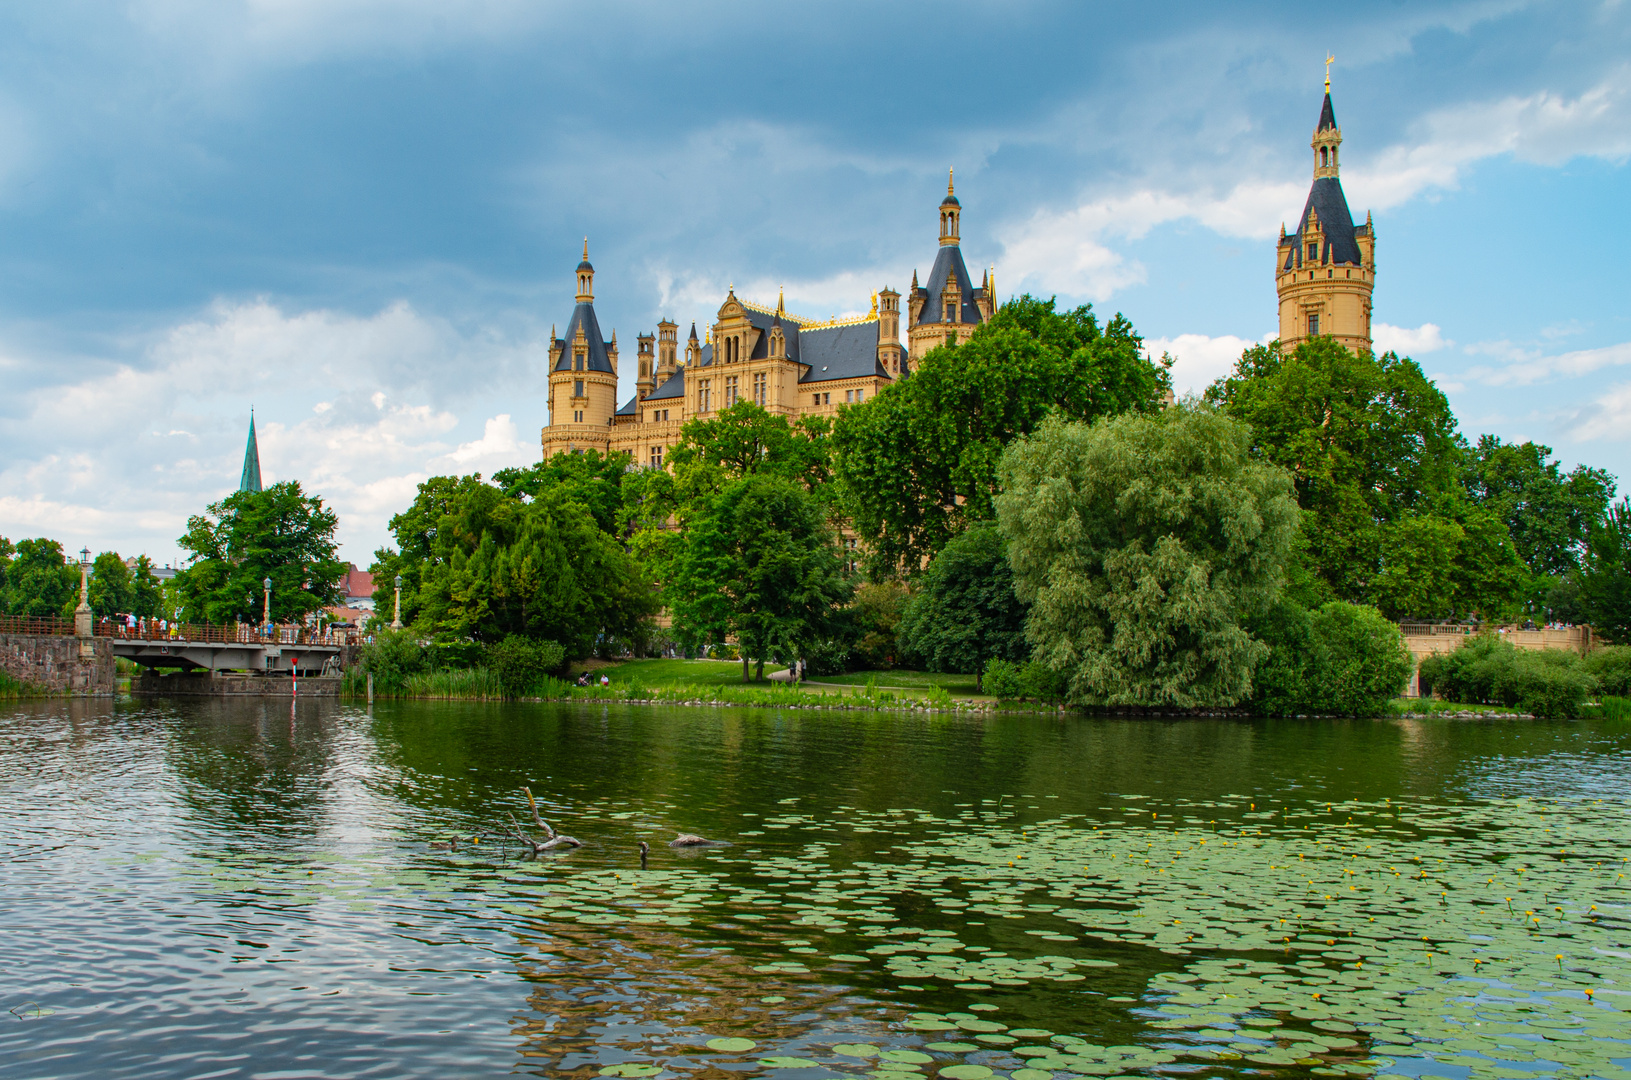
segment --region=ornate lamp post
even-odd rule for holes
[[[275,630],[270,609],[270,594],[272,582],[269,576],[263,580],[264,594],[264,615],[266,631],[266,635],[269,639]]]
[[[400,630],[402,626],[400,619],[400,595],[402,584],[402,579],[401,575],[397,575],[394,580],[395,590],[395,613],[393,621],[391,625],[392,629]]]
[[[90,554],[88,548],[83,548],[80,554],[81,577],[80,600],[75,612],[75,634],[80,640],[80,656],[85,657],[94,655],[94,640],[93,613],[88,601],[88,576],[90,565]]]

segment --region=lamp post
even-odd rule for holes
[[[88,601],[88,576],[90,565],[90,553],[88,548],[83,548],[80,554],[81,578],[80,599],[75,611],[75,634],[80,640],[80,657],[94,656],[94,640],[93,613]]]
[[[394,580],[395,590],[395,613],[391,628],[399,631],[402,627],[400,619],[400,596],[402,583],[402,579],[401,575],[397,575]]]
[[[269,576],[263,580],[264,594],[264,615],[266,631],[266,635],[269,639],[273,633],[273,628],[272,614],[270,610],[270,594],[272,582]]]

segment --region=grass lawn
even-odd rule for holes
[[[659,658],[630,661],[610,666],[596,668],[590,675],[597,680],[603,674],[615,682],[626,682],[636,679],[643,685],[652,687],[685,685],[708,686],[727,684],[743,685],[741,661],[670,659]],[[766,663],[765,668],[766,677],[774,671],[786,670],[783,666]],[[579,669],[575,667],[573,673],[574,680]],[[756,671],[756,664],[749,672]]]
[[[938,685],[954,696],[972,696],[976,694],[973,674],[949,674],[920,672],[903,669],[853,672],[840,675],[810,675],[811,681],[849,685],[865,685],[871,678],[879,688],[904,688],[925,690]]]

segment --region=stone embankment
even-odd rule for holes
[[[0,668],[13,678],[45,693],[84,696],[113,695],[115,688],[115,668],[112,644],[106,639],[91,639],[83,643],[89,647],[90,656],[82,656],[82,640],[78,637],[54,635],[32,635],[0,633]]]

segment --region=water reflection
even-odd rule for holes
[[[1478,799],[1625,797],[1631,790],[1627,732],[1607,726],[1425,721],[1333,722],[930,717],[758,710],[382,703],[372,712],[317,699],[297,703],[52,701],[7,705],[0,717],[0,911],[4,1006],[33,999],[50,1011],[0,1028],[0,1076],[467,1075],[505,1071],[584,1075],[627,1061],[720,1077],[764,1056],[807,1056],[840,1073],[873,1068],[833,1057],[834,1042],[917,1048],[930,1040],[966,1040],[968,1062],[1013,1071],[1012,1046],[1064,1056],[1044,1073],[1092,1075],[1091,1063],[1045,1033],[1145,1051],[1115,1072],[1149,1076],[1176,1068],[1162,1008],[1167,975],[1239,958],[1226,941],[1200,950],[1169,926],[1160,940],[1136,931],[1132,899],[1106,901],[1107,876],[1225,866],[1228,844],[1263,843],[1261,863],[1336,853],[1344,823],[1326,804],[1402,843],[1418,836],[1430,813],[1399,815],[1397,807],[1470,807],[1444,835],[1474,838]],[[548,819],[587,845],[562,857],[525,863],[495,835],[529,785]],[[685,858],[665,846],[681,830],[732,840],[734,847]],[[743,1057],[706,1050],[705,1039],[728,1034],[761,1044]],[[959,1029],[978,1014],[1037,1037]],[[488,842],[435,853],[429,841],[476,832]],[[1082,933],[1097,915],[1127,922],[1125,935]],[[638,840],[653,844],[652,872],[639,872]],[[1026,867],[1055,856],[1071,873]],[[1330,1046],[1326,1064],[1365,1048]],[[1184,924],[1222,916],[1197,909]]]

